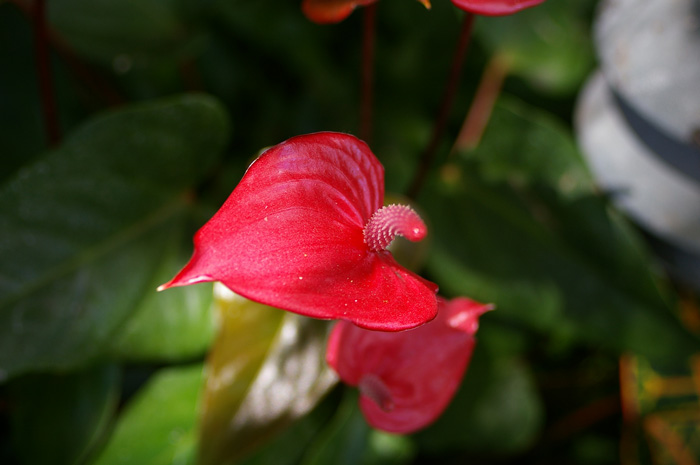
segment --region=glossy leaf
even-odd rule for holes
[[[121,415],[112,435],[105,448],[96,460],[94,465],[123,465],[140,464],[165,465],[174,463],[195,465],[196,461],[197,435],[196,431],[199,397],[203,382],[203,370],[201,365],[163,369],[150,380],[129,403]]]
[[[384,195],[383,168],[366,144],[351,135],[327,132],[294,137],[266,151],[253,163],[221,209],[196,233],[194,254],[182,271],[159,289],[219,280],[230,289],[252,300],[315,318],[348,320],[364,328],[391,331],[412,328],[433,319],[437,310],[436,286],[398,265],[385,248],[396,233],[413,240],[420,240],[426,233],[425,225],[409,207],[381,208]]]
[[[591,344],[602,345],[612,350],[632,350],[654,357],[684,357],[696,350],[699,343],[685,331],[674,317],[652,274],[649,260],[635,235],[592,191],[581,190],[586,183],[570,182],[580,177],[580,156],[573,150],[563,150],[561,130],[545,118],[534,115],[521,105],[509,105],[495,110],[507,116],[494,119],[520,125],[522,131],[506,132],[500,126],[490,126],[484,136],[483,148],[469,155],[471,163],[464,161],[452,167],[451,176],[435,184],[423,205],[433,214],[433,250],[427,267],[446,292],[469,294],[480,300],[495,302],[501,316],[556,334],[570,334]],[[491,170],[490,158],[503,161],[507,157],[485,150],[497,148],[513,155],[516,170],[531,167],[520,179],[504,178],[488,181],[474,174]],[[557,157],[557,165],[568,159],[570,168],[553,177],[537,174],[541,152]],[[508,134],[513,136],[507,145],[503,140]],[[578,185],[578,194],[570,188]]]
[[[336,377],[325,364],[324,353],[328,323],[303,317],[250,301],[232,293],[221,284],[216,284],[215,297],[222,328],[208,360],[208,378],[204,395],[200,437],[201,463],[205,465],[233,462],[250,453],[293,421],[310,411],[336,382]]]
[[[48,374],[30,375],[15,380],[8,385],[12,410],[12,437],[15,453],[22,463],[28,465],[41,465],[49,463],[57,465],[83,463],[94,450],[106,431],[110,419],[117,407],[119,383],[119,371],[114,365],[94,367],[82,372],[57,375]]]
[[[361,395],[359,400],[361,409],[369,424],[376,428],[393,433],[410,433],[423,428],[434,421],[444,411],[461,382],[475,344],[474,335],[478,328],[478,317],[492,307],[464,298],[457,298],[450,301],[440,300],[438,315],[433,321],[411,331],[393,333],[364,330],[347,322],[337,322],[328,341],[327,360],[345,383],[359,388]]]
[[[167,293],[147,292],[144,300],[140,303],[126,323],[119,330],[111,344],[110,355],[118,359],[138,361],[186,360],[202,355],[213,342],[216,326],[212,306],[212,287],[207,285],[179,288]],[[167,250],[166,255],[149,288],[154,289],[162,282],[176,272],[180,264],[189,252],[189,247],[185,248],[183,239],[184,233],[173,238]]]
[[[482,15],[495,16],[509,15],[517,12],[521,10],[535,6],[546,0],[451,0],[454,5],[463,10]]]
[[[201,178],[221,149],[227,134],[227,119],[220,106],[212,98],[192,95],[132,107],[98,117],[83,126],[67,139],[64,145],[18,173],[0,189],[0,323],[0,379],[23,371],[76,366],[101,354],[112,335],[147,292],[173,235],[177,235],[189,205],[184,193]]]

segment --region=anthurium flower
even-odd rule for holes
[[[303,0],[302,11],[311,21],[322,24],[340,22],[349,16],[356,7],[370,5],[378,0]],[[545,0],[452,0],[453,4],[463,10],[482,15],[493,16],[508,15],[529,7],[542,3]],[[429,0],[419,0],[426,8],[430,9],[431,5]]]
[[[479,316],[493,307],[465,298],[457,298],[450,301],[439,299],[439,309],[437,317],[429,323],[409,331],[390,333],[364,330],[345,322],[339,322],[333,329],[328,342],[326,358],[330,365],[345,383],[360,388],[360,407],[368,423],[374,427],[389,432],[406,434],[414,432],[428,425],[438,418],[450,402],[460,384],[474,348]]]
[[[335,23],[342,21],[349,16],[356,7],[370,5],[378,0],[303,0],[302,6],[302,10],[309,20],[320,24]],[[428,10],[431,6],[429,0],[419,0]]]
[[[397,234],[414,241],[421,240],[427,233],[426,226],[416,212],[407,206],[397,205],[382,207],[384,195],[384,168],[363,141],[347,134],[326,132],[295,137],[267,150],[250,166],[240,182],[221,208],[194,236],[195,251],[189,262],[174,278],[159,289],[218,280],[236,293],[252,300],[307,316],[328,319],[345,319],[365,328],[394,331],[415,327],[431,320],[437,312],[437,286],[400,266],[386,249]]]
[[[493,16],[509,15],[517,12],[523,9],[538,5],[545,0],[452,0],[453,4],[460,9],[480,15]]]

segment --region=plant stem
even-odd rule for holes
[[[109,106],[117,106],[125,103],[126,101],[109,82],[81,61],[64,41],[53,31],[46,26],[47,41],[51,44],[53,50],[63,61],[69,69],[81,83],[83,87],[95,93],[105,103]],[[30,2],[32,0],[8,0],[14,5],[33,22],[35,17],[34,10],[35,12],[34,4]],[[94,99],[89,95],[89,102],[94,104]]]
[[[360,127],[359,134],[361,139],[370,144],[372,133],[374,70],[374,61],[376,12],[377,4],[373,3],[364,7],[363,12],[362,64],[361,77],[361,97],[360,120]]]
[[[490,117],[495,103],[501,91],[505,79],[510,69],[510,61],[501,55],[495,55],[490,60],[485,70],[461,129],[452,149],[452,153],[463,150],[475,148],[479,143]]]
[[[465,56],[470,42],[475,15],[467,12],[464,17],[456,48],[453,56],[451,68],[445,88],[441,104],[435,121],[431,138],[422,155],[412,182],[406,194],[411,198],[415,198],[422,187],[428,172],[435,159],[438,146],[444,134],[449,116],[457,91]]]
[[[46,0],[35,0],[33,12],[33,20],[35,44],[35,55],[39,85],[40,96],[44,123],[49,145],[54,146],[60,142],[60,134],[57,109],[54,92],[49,51],[48,29],[46,23]]]

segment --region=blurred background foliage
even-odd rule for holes
[[[358,133],[362,22],[362,9],[340,24],[320,27],[303,18],[297,0],[51,0],[46,3],[51,71],[62,141],[51,148],[44,127],[34,38],[35,2],[28,0],[0,1],[0,418],[0,464],[410,464],[414,463],[699,464],[700,437],[697,383],[700,379],[697,295],[668,279],[635,227],[600,194],[575,142],[572,118],[576,97],[596,62],[591,32],[597,0],[548,0],[542,5],[505,18],[477,18],[460,85],[436,159],[414,201],[431,227],[420,273],[439,284],[445,296],[465,295],[495,304],[498,310],[483,316],[474,357],[459,393],[443,416],[432,426],[412,436],[394,436],[370,429],[357,409],[357,393],[336,384],[322,361],[328,325],[236,299],[205,284],[155,293],[155,288],[180,268],[192,251],[191,237],[227,197],[259,150],[295,135],[324,130]],[[370,145],[386,167],[386,191],[397,196],[407,193],[432,130],[463,15],[447,1],[434,1],[430,12],[411,0],[381,0],[377,8],[374,123]],[[471,102],[490,97],[494,106],[484,130],[460,132]]]

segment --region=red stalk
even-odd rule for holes
[[[458,136],[451,152],[476,148],[479,143],[489,120],[495,103],[501,91],[505,79],[510,69],[510,64],[505,57],[496,55],[489,61]]]
[[[45,0],[35,0],[33,12],[33,19],[35,43],[35,54],[39,83],[39,87],[44,123],[48,141],[50,146],[56,146],[60,141],[60,133],[56,103],[52,80],[52,76],[49,52],[49,48],[48,31],[46,21],[46,4]]]

